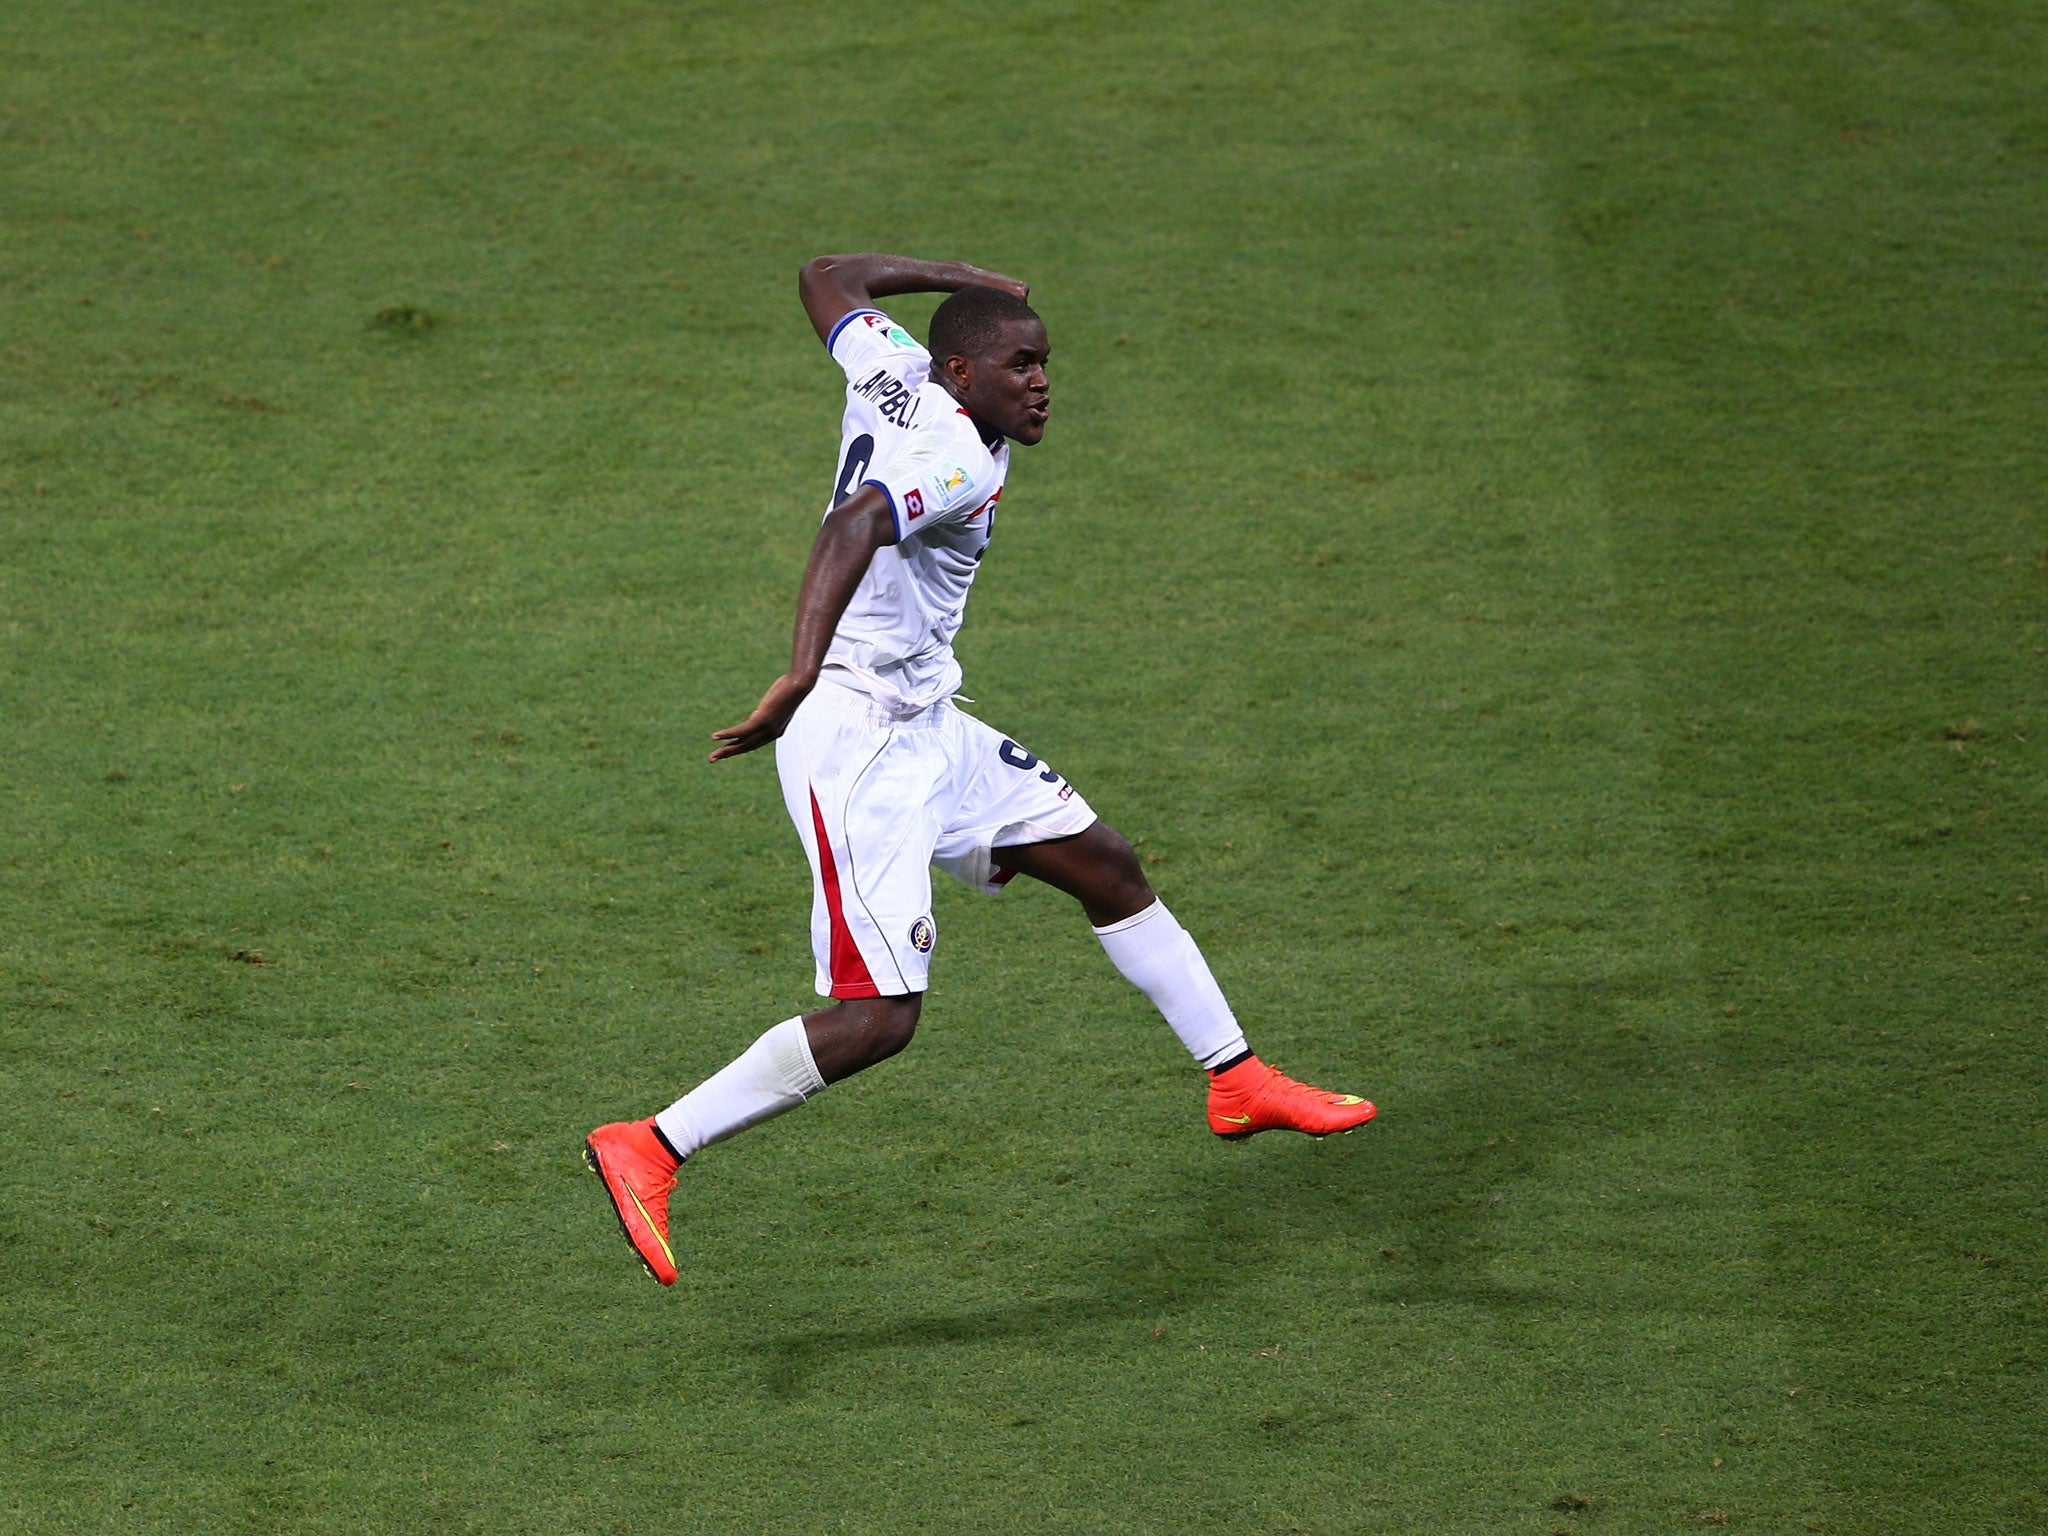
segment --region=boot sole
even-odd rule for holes
[[[1266,1126],[1237,1131],[1224,1132],[1212,1130],[1212,1134],[1221,1139],[1231,1141],[1245,1141],[1258,1134],[1274,1130],[1291,1130],[1295,1128],[1283,1126]],[[1373,1115],[1355,1125],[1328,1132],[1295,1131],[1312,1139],[1321,1140],[1334,1136],[1348,1135],[1372,1123]]]

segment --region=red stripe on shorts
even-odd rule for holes
[[[829,963],[832,997],[841,999],[881,996],[880,989],[876,986],[844,918],[838,874],[821,808],[813,790],[810,795],[820,873],[828,908],[830,932]]]

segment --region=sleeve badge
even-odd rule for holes
[[[928,484],[938,502],[943,505],[949,503],[970,485],[970,477],[965,467],[957,464],[932,474],[929,478]]]

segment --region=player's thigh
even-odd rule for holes
[[[930,915],[930,865],[939,825],[932,804],[945,767],[929,736],[893,726],[856,695],[836,689],[814,708],[808,699],[777,746],[777,761],[785,802],[811,864],[814,881],[812,933],[820,993],[841,998],[904,994],[925,990],[935,934]]]
[[[975,718],[954,710],[948,733],[950,769],[934,863],[965,883],[993,894],[1008,880],[1008,873],[993,867],[993,848],[1067,838],[1084,831],[1096,821],[1095,813],[1067,779],[1018,742]]]

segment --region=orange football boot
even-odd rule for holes
[[[1375,1117],[1375,1105],[1359,1096],[1329,1092],[1292,1080],[1253,1056],[1211,1078],[1208,1100],[1208,1121],[1213,1133],[1226,1138],[1244,1138],[1269,1129],[1290,1129],[1318,1137],[1351,1131]]]
[[[594,1129],[586,1139],[584,1161],[603,1180],[625,1236],[652,1277],[666,1287],[679,1277],[668,1235],[668,1202],[679,1164],[656,1135],[652,1119],[607,1124]]]

